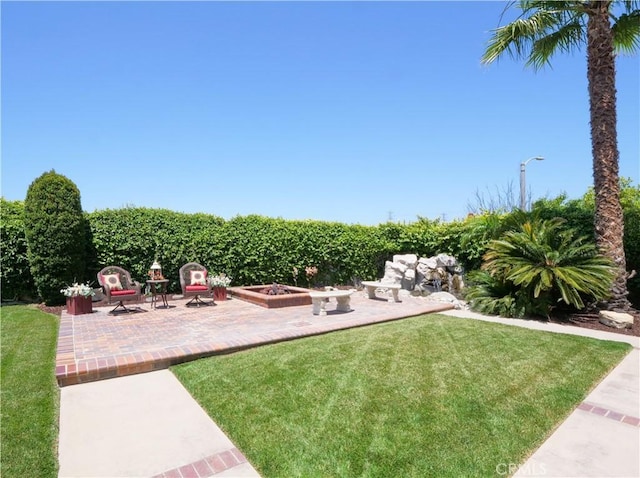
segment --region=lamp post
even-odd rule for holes
[[[542,157],[538,156],[534,157],[528,159],[520,164],[520,209],[525,212],[526,208],[526,181],[525,176],[526,166],[530,161],[535,160],[541,161],[545,159]]]

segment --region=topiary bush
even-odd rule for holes
[[[64,296],[60,293],[60,289],[74,282],[85,281],[86,231],[79,190],[72,181],[52,170],[43,174],[32,182],[28,189],[24,205],[24,222],[30,268],[40,298],[48,305],[62,305],[65,300]]]

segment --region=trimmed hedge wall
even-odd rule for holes
[[[304,267],[315,265],[318,269],[317,284],[350,283],[356,278],[374,278],[392,252],[390,246],[379,236],[377,228],[316,221],[289,221],[253,215],[243,217],[239,216],[227,221],[213,215],[176,213],[172,211],[135,208],[95,212],[88,215],[91,232],[91,239],[96,251],[91,273],[92,278],[105,265],[116,264],[130,271],[134,278],[142,282],[152,262],[157,259],[162,266],[163,273],[170,281],[169,290],[176,292],[180,290],[178,273],[181,266],[190,261],[201,263],[212,273],[224,272],[233,278],[233,285],[259,284],[276,282],[288,284],[295,284],[294,267],[299,270],[297,281],[305,282]]]
[[[359,281],[382,277],[385,262],[395,254],[414,253],[424,258],[443,252],[455,256],[467,271],[479,269],[487,241],[501,236],[513,214],[486,214],[446,223],[421,218],[410,224],[387,223],[376,226],[348,225],[340,223],[316,221],[293,221],[256,215],[238,216],[226,221],[219,217],[206,214],[186,214],[167,210],[128,207],[116,210],[104,210],[85,214],[89,248],[85,278],[96,283],[96,273],[105,265],[118,265],[130,271],[134,279],[144,282],[151,263],[157,259],[162,266],[164,275],[170,280],[169,291],[180,292],[178,270],[184,263],[194,261],[203,264],[212,273],[225,272],[233,278],[233,285],[252,285],[276,282],[299,286],[349,284]],[[22,218],[23,205],[20,201],[10,202],[3,199],[0,225],[2,234],[2,260],[0,273],[3,299],[37,297],[28,266]],[[628,270],[638,270],[639,276],[629,281],[630,298],[636,307],[640,307],[640,189],[626,185],[623,205],[625,216],[625,246]],[[561,198],[539,201],[533,207],[542,217],[563,217],[583,234],[593,234],[593,213],[588,206],[588,198],[569,202]],[[318,274],[309,285],[304,271],[307,266],[317,266]],[[294,277],[294,267],[299,273]]]
[[[36,298],[38,296],[30,269],[27,253],[27,243],[24,228],[24,203],[20,201],[8,201],[1,197],[0,202],[1,213],[0,218],[0,279],[2,298],[5,301]]]

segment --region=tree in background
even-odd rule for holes
[[[71,283],[84,280],[85,269],[85,252],[86,232],[79,190],[72,181],[52,170],[43,174],[32,182],[28,189],[24,205],[25,234],[31,271],[38,293],[46,305],[62,305],[65,299],[60,290]]]
[[[515,21],[495,29],[482,59],[483,63],[492,63],[506,52],[517,58],[527,57],[527,65],[538,69],[550,63],[550,59],[556,51],[571,52],[585,44],[587,48],[587,72],[589,96],[595,202],[594,226],[597,244],[602,253],[611,259],[617,268],[617,273],[611,285],[610,296],[606,305],[609,309],[629,309],[626,263],[623,240],[624,234],[623,212],[620,202],[619,175],[616,121],[615,52],[634,53],[640,44],[640,2],[628,0],[624,1],[600,0],[588,1],[522,0],[509,3],[508,8],[516,5],[522,12]]]

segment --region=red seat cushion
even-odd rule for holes
[[[136,290],[132,290],[128,289],[129,290],[111,290],[111,296],[119,296],[130,295],[134,295],[136,294]]]
[[[185,288],[187,292],[207,291],[208,289],[208,287],[203,285],[187,285]]]

